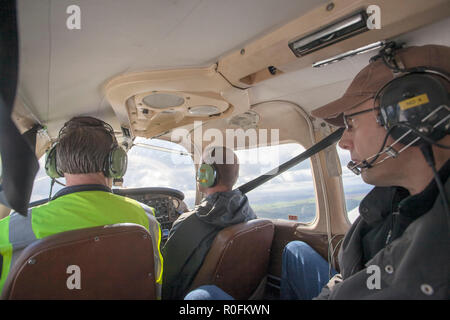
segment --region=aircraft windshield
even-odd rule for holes
[[[189,208],[193,208],[195,200],[195,170],[193,162],[190,156],[182,155],[158,150],[135,146],[128,153],[128,167],[127,172],[124,177],[123,188],[129,188],[152,187],[168,187],[180,190],[185,194],[185,201]],[[43,199],[48,198],[50,190],[50,178],[46,175],[44,167],[45,161],[45,155],[39,160],[40,168],[35,180],[31,200],[31,202]],[[135,143],[140,143],[175,150],[186,152],[184,148],[174,143],[156,139],[152,139],[136,138]],[[55,183],[52,194],[64,187]],[[64,184],[64,179],[61,177],[60,181]]]

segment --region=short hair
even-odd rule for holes
[[[204,163],[212,164],[216,168],[217,176],[217,185],[223,185],[230,189],[234,186],[239,176],[239,163],[238,158],[232,150],[225,147],[211,147],[205,151],[203,159]]]
[[[59,133],[58,142],[56,146],[56,156],[57,166],[61,172],[73,174],[82,174],[103,172],[105,167],[106,160],[111,149],[116,142],[113,133],[112,128],[107,124],[100,120],[89,117],[76,117],[66,123]]]

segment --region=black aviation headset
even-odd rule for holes
[[[65,133],[68,128],[81,127],[96,127],[104,129],[104,131],[110,135],[112,140],[112,144],[109,153],[105,158],[102,171],[105,176],[116,179],[120,179],[125,175],[127,168],[127,154],[124,149],[119,146],[115,137],[113,128],[110,125],[103,121],[92,117],[77,117],[65,123],[59,132],[58,137],[58,142]],[[58,143],[57,141],[49,150],[46,154],[45,168],[47,175],[53,179],[59,178],[64,176],[57,165],[56,156],[56,147]]]
[[[407,69],[402,68],[400,61],[396,60],[395,52],[402,47],[391,41],[377,56],[371,58],[371,62],[381,58],[384,63],[394,74],[394,78],[385,84],[374,96],[374,110],[378,110],[377,123],[385,128],[387,132],[383,143],[378,153],[358,164],[350,161],[348,168],[357,174],[361,173],[359,169],[372,167],[381,154],[389,155],[378,163],[391,157],[395,157],[408,147],[413,146],[425,147],[432,145],[447,149],[450,147],[442,145],[437,142],[450,133],[450,95],[443,82],[450,82],[450,75],[444,71],[425,66],[421,66]],[[385,148],[389,134],[396,142]],[[405,146],[398,151],[392,147],[399,142]]]
[[[384,127],[395,140],[401,139],[404,145],[418,146],[427,143],[435,144],[446,135],[450,133],[449,109],[450,94],[446,88],[443,81],[450,83],[450,75],[444,71],[429,67],[423,66],[406,69],[399,66],[400,62],[395,59],[395,51],[401,48],[390,42],[387,47],[382,50],[381,58],[387,67],[391,69],[396,77],[384,85],[377,93],[374,98],[374,105],[379,101],[380,114],[377,118],[377,122]]]
[[[445,86],[445,82],[450,83],[450,75],[445,71],[426,66],[420,66],[406,69],[395,55],[396,51],[402,47],[390,41],[380,52],[378,56],[371,58],[371,62],[381,59],[388,68],[392,70],[394,78],[385,84],[374,96],[374,110],[378,110],[377,123],[385,128],[387,132],[383,143],[378,153],[357,164],[352,161],[346,166],[356,174],[360,174],[362,168],[369,168],[388,159],[397,157],[399,153],[411,146],[420,147],[426,161],[433,171],[434,177],[440,193],[443,198],[445,211],[450,214],[447,197],[442,183],[435,167],[435,163],[431,146],[434,145],[441,148],[450,149],[450,146],[442,145],[437,142],[450,133],[450,94]],[[391,145],[385,147],[389,135],[395,140]],[[398,151],[392,147],[399,142],[403,145]],[[383,154],[387,154],[385,158],[376,163],[377,158]]]

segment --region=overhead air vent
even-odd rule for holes
[[[332,24],[309,35],[289,42],[289,46],[295,55],[298,57],[304,56],[310,53],[343,40],[351,37],[368,30],[367,25],[367,16],[366,12],[362,11],[358,13],[340,21]]]

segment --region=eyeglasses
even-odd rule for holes
[[[372,111],[379,109],[381,108],[377,107],[374,107],[376,108],[372,108],[364,110],[350,114],[346,115],[343,115],[343,120],[346,130],[349,131],[352,129],[353,129],[353,116],[354,118],[357,114],[358,115]]]

